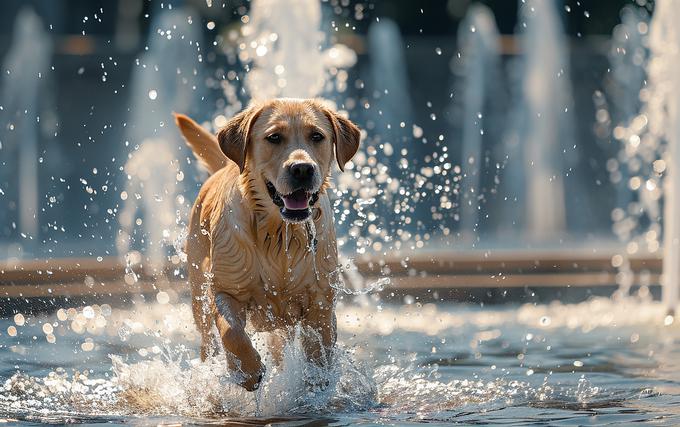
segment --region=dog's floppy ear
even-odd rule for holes
[[[260,108],[252,106],[239,113],[230,120],[225,127],[218,132],[217,137],[221,150],[226,156],[237,164],[241,173],[244,171],[245,166],[247,146],[250,136],[251,128],[260,112]]]
[[[333,126],[334,134],[334,140],[336,159],[340,170],[344,172],[344,166],[356,153],[359,147],[360,141],[360,130],[356,125],[346,118],[335,112],[325,109],[326,115]]]

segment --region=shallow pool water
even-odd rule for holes
[[[37,316],[20,315],[0,320],[0,419],[30,422],[60,422],[168,424],[172,423],[318,425],[380,424],[485,424],[489,423],[570,425],[649,422],[671,425],[680,423],[680,326],[656,303],[648,301],[598,299],[575,305],[510,305],[487,307],[460,304],[342,305],[338,308],[339,347],[326,370],[304,362],[297,340],[287,347],[281,367],[270,364],[262,388],[255,393],[247,393],[234,384],[234,374],[227,371],[220,355],[208,363],[197,362],[197,339],[188,305],[181,302],[168,302],[164,295],[160,302],[141,302],[122,308],[101,305],[70,307]]]

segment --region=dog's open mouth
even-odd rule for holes
[[[290,222],[301,222],[307,220],[311,214],[311,208],[318,199],[318,192],[313,193],[301,188],[296,190],[289,194],[283,195],[279,193],[271,182],[266,181],[267,188],[272,201],[280,208],[280,212],[283,219]]]

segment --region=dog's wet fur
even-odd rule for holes
[[[256,331],[274,331],[269,344],[273,355],[278,355],[291,327],[299,323],[315,331],[321,339],[305,340],[305,351],[310,359],[322,363],[329,349],[335,345],[336,333],[333,280],[337,280],[337,249],[332,210],[327,193],[332,165],[336,161],[342,171],[359,147],[360,131],[354,124],[317,100],[305,99],[275,99],[250,106],[233,118],[214,136],[184,115],[176,115],[176,123],[195,155],[211,174],[202,187],[192,209],[186,248],[194,317],[202,338],[201,356],[204,360],[210,353],[210,331],[213,324],[217,326],[231,368],[243,372],[242,386],[249,390],[257,389],[264,372],[262,361],[245,330],[246,319]],[[316,243],[309,242],[308,221],[313,221],[316,232]],[[207,274],[212,277],[207,294],[204,289]]]

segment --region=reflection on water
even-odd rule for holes
[[[112,308],[107,305],[74,308],[36,317],[17,315],[0,323],[0,418],[30,421],[95,421],[124,422],[131,417],[150,417],[150,422],[272,422],[295,425],[314,420],[314,425],[387,422],[470,423],[559,421],[572,424],[621,422],[628,423],[649,420],[671,424],[680,422],[680,328],[658,303],[633,300],[614,301],[599,299],[576,305],[530,305],[484,309],[468,305],[383,305],[376,308],[341,306],[338,311],[339,343],[330,368],[323,369],[305,361],[299,346],[302,331],[296,331],[296,340],[285,349],[282,365],[276,368],[270,360],[262,389],[250,394],[234,384],[236,374],[227,372],[223,354],[203,364],[197,361],[198,340],[187,303],[170,301],[167,294],[158,298],[162,303],[137,302],[132,308]],[[263,353],[262,340],[255,339]]]

